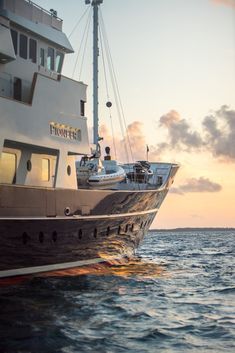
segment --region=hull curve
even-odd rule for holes
[[[167,191],[143,192],[136,191],[123,194],[122,210],[119,203],[122,193],[113,191],[108,197],[105,192],[99,194],[101,199],[91,210],[91,204],[86,210],[90,209],[89,214],[83,215],[79,214],[51,216],[14,217],[9,215],[0,218],[0,254],[1,252],[0,278],[29,274],[67,268],[106,261],[111,258],[119,258],[125,256],[131,256],[139,245],[150,226]],[[156,201],[150,203],[155,208],[147,209],[146,204],[146,199]],[[114,202],[110,203],[109,197],[114,198],[116,196],[118,200],[116,209]],[[106,203],[111,205],[109,212],[103,213]],[[135,204],[138,198],[138,208],[130,207],[131,203]],[[27,193],[27,188],[23,191]]]

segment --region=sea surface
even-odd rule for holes
[[[105,266],[99,265],[78,271],[66,272],[61,276],[31,278],[10,286],[5,284],[0,287],[0,353],[73,353],[90,352],[103,353],[126,352],[130,353],[175,352],[199,352],[208,353],[235,352],[235,231],[227,230],[192,230],[184,231],[150,232],[135,257],[123,263],[111,263]]]

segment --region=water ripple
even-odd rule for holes
[[[100,265],[69,271],[64,271],[63,275],[55,272],[52,277],[35,277],[25,281],[18,281],[12,286],[0,286],[0,353],[81,353],[85,352],[114,353],[124,352],[133,353],[179,352],[228,353],[235,351],[235,303],[234,268],[235,232],[228,231],[218,232],[198,232],[152,232],[146,239],[136,258],[111,263],[107,266]]]

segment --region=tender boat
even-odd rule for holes
[[[94,69],[94,144],[89,144],[87,121],[85,110],[87,86],[82,82],[76,81],[61,74],[65,55],[73,54],[73,49],[68,39],[62,30],[62,21],[54,10],[47,11],[29,0],[1,0],[0,5],[0,171],[0,278],[34,274],[77,267],[132,255],[144,237],[156,215],[174,179],[179,166],[173,163],[155,163],[144,161],[121,164],[112,160],[108,150],[103,161],[99,148],[98,119],[98,17],[101,0],[85,1],[93,10],[94,51],[93,55]]]

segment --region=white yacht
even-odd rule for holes
[[[178,168],[178,164],[164,163],[154,163],[143,161],[121,165],[112,160],[108,151],[103,161],[99,151],[98,122],[98,17],[101,0],[86,0],[86,4],[93,8],[94,30],[94,51],[93,55],[94,67],[94,134],[93,153],[88,138],[87,118],[85,113],[86,93],[86,84],[61,75],[64,57],[74,51],[67,37],[62,31],[62,21],[54,10],[47,11],[29,0],[0,0],[0,278],[26,275],[76,267],[131,255],[144,237],[157,213],[173,181]]]

